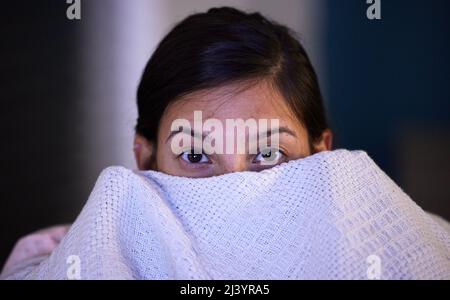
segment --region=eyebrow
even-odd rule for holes
[[[205,139],[205,137],[207,137],[210,132],[205,132],[201,133],[197,132],[192,129],[188,129],[180,127],[179,128],[178,130],[171,131],[170,135],[166,138],[166,143],[172,138],[176,135],[180,133],[184,133],[189,135],[195,138],[200,138]],[[272,134],[276,132],[279,134],[285,133],[294,137],[297,138],[297,136],[294,131],[288,128],[288,127],[283,126],[281,127],[267,130],[266,134],[264,135],[267,137],[271,136]],[[260,132],[257,136],[261,136],[262,132]]]
[[[266,137],[270,137],[273,133],[277,133],[280,134],[285,133],[294,137],[297,138],[297,136],[294,131],[288,128],[288,127],[283,126],[273,129],[268,129],[265,135]],[[258,137],[262,135],[262,132],[260,132],[259,134],[258,132]]]
[[[166,138],[166,143],[174,136],[180,133],[184,133],[189,135],[195,138],[200,138],[200,136],[203,140],[209,133],[210,132],[199,133],[195,131],[192,129],[187,129],[183,127],[179,126],[178,130],[171,131],[171,132],[167,139]]]

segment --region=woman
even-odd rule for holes
[[[279,134],[279,149],[273,149],[277,156],[276,164],[305,157],[317,152],[331,149],[332,139],[316,74],[304,49],[290,29],[267,19],[258,13],[249,14],[233,8],[212,8],[206,13],[191,15],[174,27],[161,42],[146,66],[137,92],[138,116],[134,149],[137,166],[141,170],[151,169],[173,175],[189,177],[205,177],[248,170],[257,171],[268,167],[261,164],[262,154],[221,154],[209,156],[202,154],[191,154],[188,150],[176,156],[171,150],[167,138],[171,132],[171,125],[174,120],[181,118],[193,121],[194,111],[203,111],[203,118],[228,119],[278,119],[281,127],[288,129]],[[68,227],[57,227],[41,231],[21,239],[5,267],[9,268],[13,264],[26,258],[51,253]]]
[[[212,8],[208,12],[191,15],[174,27],[161,42],[145,68],[137,93],[138,115],[134,145],[134,152],[137,165],[140,170],[153,170],[174,176],[189,177],[211,177],[233,172],[258,171],[289,161],[304,158],[318,152],[332,150],[332,134],[328,124],[316,74],[303,47],[288,28],[269,20],[257,13],[250,14],[231,8]],[[266,137],[266,148],[257,147],[255,152],[237,150],[234,144],[231,148],[236,151],[205,153],[204,149],[194,147],[196,139],[206,140],[210,131],[194,132],[179,130],[174,124],[182,118],[194,127],[195,112],[201,112],[203,118],[224,124],[229,120],[278,120],[277,128],[271,128]],[[19,262],[30,258],[49,255],[66,231],[62,227],[41,232],[21,240],[4,269],[9,272]],[[184,135],[190,142],[174,152],[174,140],[177,135]],[[248,145],[259,142],[260,137],[255,137],[244,130],[241,134]],[[236,130],[226,128],[219,136],[229,136]],[[231,143],[229,139],[221,142],[225,149]],[[41,248],[34,246],[34,241],[40,241]],[[272,159],[270,164],[264,163],[268,158]]]

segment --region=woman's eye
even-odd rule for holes
[[[281,150],[273,148],[267,148],[258,153],[254,159],[255,164],[256,163],[276,163],[280,161],[283,157],[284,155]]]
[[[194,151],[187,151],[189,152],[184,152],[181,154],[181,158],[185,161],[189,163],[195,164],[204,163],[208,163],[210,162],[206,154],[195,154]]]

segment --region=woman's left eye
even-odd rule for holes
[[[267,148],[258,153],[254,159],[255,164],[256,163],[276,163],[278,162],[285,156],[281,150],[273,148]]]
[[[185,161],[192,164],[209,163],[210,161],[207,155],[202,153],[203,154],[197,154],[193,152],[195,151],[187,151],[189,152],[184,152],[181,154],[181,158]]]

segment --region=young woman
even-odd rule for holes
[[[134,151],[137,165],[140,170],[156,170],[167,174],[188,177],[207,177],[242,171],[258,171],[285,162],[305,157],[314,153],[332,149],[332,139],[316,74],[304,49],[290,29],[267,19],[258,13],[246,13],[233,8],[212,8],[208,12],[191,15],[175,26],[161,42],[146,66],[137,92],[138,115]],[[257,149],[256,153],[242,153],[236,152],[207,154],[200,150],[188,147],[178,154],[171,150],[171,142],[175,134],[190,134],[173,131],[172,124],[176,119],[184,119],[192,123],[195,111],[201,111],[204,119],[214,119],[225,123],[229,119],[255,120],[268,119],[278,119],[277,137],[278,141],[276,149],[269,144],[269,149]],[[49,254],[57,245],[66,230],[63,226],[39,232],[23,239],[18,243],[5,268],[9,269],[22,260]],[[262,163],[270,155],[274,161],[269,165]],[[247,143],[252,143],[255,138],[247,134],[245,138]],[[230,132],[224,131],[222,136],[228,136]],[[203,136],[209,132],[200,132]]]

